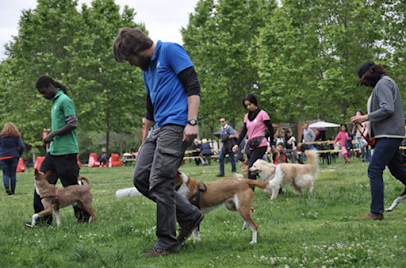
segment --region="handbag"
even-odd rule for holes
[[[255,137],[248,140],[247,143],[247,144],[250,149],[254,149],[258,147],[261,143],[264,138],[264,136],[258,136],[260,137]]]
[[[361,135],[371,147],[372,148],[374,148],[376,144],[376,140],[375,139],[371,139],[369,133],[368,134],[368,129],[366,124],[360,125],[362,124],[356,124],[356,125],[358,129],[361,134]]]

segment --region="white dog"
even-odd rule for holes
[[[274,181],[273,185],[279,185],[279,187],[273,188],[272,191],[271,200],[277,198],[280,188],[288,184],[296,194],[302,194],[302,189],[308,188],[310,193],[312,193],[314,186],[314,180],[316,179],[318,172],[318,154],[316,150],[307,150],[305,153],[308,158],[309,164],[296,164],[284,163],[277,165],[272,164],[267,162],[263,160],[257,160],[250,169],[251,172],[258,173],[261,178],[266,181]],[[269,189],[265,191],[269,193]]]

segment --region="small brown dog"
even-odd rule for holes
[[[270,190],[275,187],[279,187],[279,185],[273,185],[273,181],[266,182],[255,180],[243,179],[239,179],[231,177],[227,177],[216,181],[205,184],[201,183],[194,179],[187,176],[179,170],[175,180],[175,185],[177,188],[177,192],[189,200],[195,200],[199,202],[198,206],[205,215],[208,212],[224,205],[229,211],[237,211],[245,222],[242,229],[244,230],[250,225],[252,232],[252,239],[251,244],[257,243],[257,229],[258,227],[253,220],[251,215],[253,211],[251,206],[254,196],[253,187],[257,187]],[[193,231],[194,242],[200,241],[200,238],[198,228]]]
[[[44,207],[44,210],[32,216],[32,220],[31,227],[34,227],[38,218],[51,214],[54,209],[58,227],[61,223],[59,209],[67,206],[76,204],[76,206],[87,211],[91,216],[88,222],[95,222],[97,218],[92,207],[92,200],[93,196],[90,190],[91,188],[91,183],[89,179],[82,176],[77,179],[79,183],[82,179],[86,180],[88,185],[72,185],[64,188],[60,188],[48,183],[48,178],[52,171],[49,171],[45,174],[35,169],[35,188],[38,195],[41,196]]]

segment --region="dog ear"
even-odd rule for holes
[[[181,163],[180,164],[181,167],[185,162],[185,159],[182,159]],[[178,172],[179,172],[179,171],[178,170]]]
[[[47,180],[50,175],[51,173],[50,169],[49,171],[45,173],[45,177]]]
[[[38,175],[39,172],[38,169],[35,168],[35,175]]]

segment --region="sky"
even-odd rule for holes
[[[193,12],[198,0],[177,0],[173,1],[169,0],[114,0],[120,7],[120,14],[124,5],[127,5],[135,10],[136,14],[134,20],[137,23],[144,23],[151,39],[155,42],[159,40],[173,42],[183,44],[180,32],[181,28],[187,26],[189,19],[189,14]],[[4,45],[12,40],[12,36],[18,36],[18,23],[23,10],[31,9],[35,9],[37,5],[37,0],[0,0],[0,59],[6,58]],[[84,3],[91,7],[91,0],[78,0],[79,8]]]

